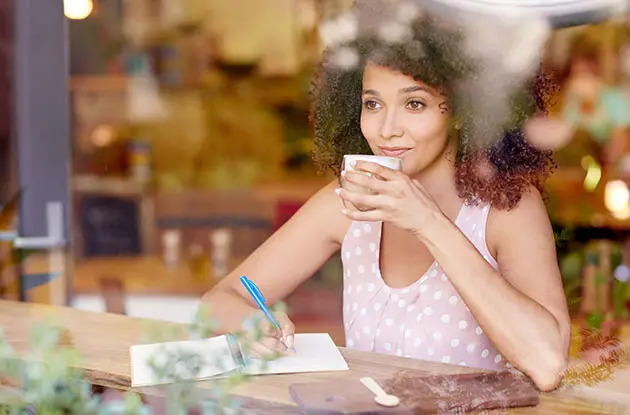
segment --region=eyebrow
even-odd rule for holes
[[[406,94],[419,91],[423,91],[432,95],[434,95],[434,93],[427,88],[422,86],[417,85],[413,85],[415,86],[412,86],[400,89],[399,92],[401,94]],[[374,95],[378,96],[380,95],[378,91],[371,89],[366,89],[368,90],[363,90],[363,94],[366,95]]]

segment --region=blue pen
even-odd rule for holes
[[[261,292],[254,282],[250,280],[245,276],[241,276],[240,280],[248,292],[252,297],[258,306],[263,312],[272,325],[273,324],[282,334],[282,330],[278,322],[274,317],[268,308],[265,303],[265,299]],[[296,352],[295,348],[291,347],[292,352]]]

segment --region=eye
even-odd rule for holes
[[[417,111],[420,110],[425,107],[425,105],[422,101],[414,99],[410,100],[406,103],[406,108],[407,108],[413,111]]]
[[[374,100],[368,100],[365,100],[363,104],[366,109],[372,111],[380,109],[381,106],[380,103]]]

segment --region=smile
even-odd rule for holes
[[[403,147],[383,147],[379,146],[379,148],[383,154],[383,155],[393,157],[398,157],[402,155],[408,151],[412,149],[411,148]]]

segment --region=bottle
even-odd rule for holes
[[[166,267],[171,268],[175,268],[179,265],[181,254],[181,232],[178,230],[168,230],[162,233],[163,255],[163,260]]]
[[[130,175],[132,179],[140,183],[146,184],[150,181],[151,175],[150,150],[150,146],[148,142],[141,140],[133,140],[129,146],[129,159]]]
[[[230,254],[232,239],[232,230],[225,228],[220,228],[213,231],[210,236],[211,246],[211,256],[213,268],[213,275],[216,280],[223,278],[229,271]]]
[[[210,262],[208,257],[204,253],[202,246],[198,244],[192,244],[189,249],[189,263],[190,269],[194,279],[200,282],[205,283],[212,282],[212,277],[210,271]]]

